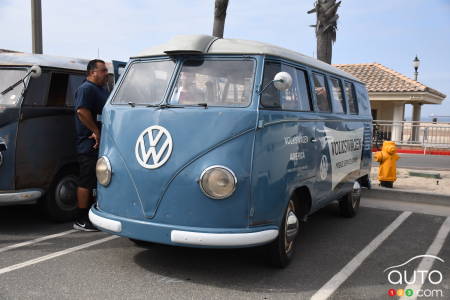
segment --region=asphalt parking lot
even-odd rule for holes
[[[249,299],[325,299],[396,299],[388,295],[389,290],[413,290],[413,296],[404,296],[408,299],[427,293],[428,297],[418,297],[426,299],[448,299],[450,295],[450,238],[447,233],[450,228],[450,218],[444,215],[427,214],[382,208],[375,208],[371,205],[364,205],[355,219],[340,218],[336,205],[330,205],[311,216],[302,228],[293,262],[285,269],[274,269],[266,264],[264,252],[261,248],[230,250],[195,249],[153,245],[146,248],[137,247],[128,239],[101,233],[85,233],[71,230],[71,223],[55,224],[42,219],[32,206],[0,207],[0,299]],[[425,270],[432,274],[431,280],[415,280],[415,286],[407,286],[406,280],[394,284],[388,281],[389,268],[403,264],[412,258],[423,254],[434,255],[442,260],[419,257],[396,269],[399,273],[392,274],[391,280],[397,282],[402,279],[399,274],[406,274],[411,285],[414,269]]]

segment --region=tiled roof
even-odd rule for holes
[[[369,92],[428,92],[445,99],[446,95],[423,84],[407,77],[397,72],[378,63],[368,63],[366,64],[337,64],[333,66],[351,74],[366,84],[367,88]]]

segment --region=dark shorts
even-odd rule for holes
[[[80,154],[78,156],[78,161],[80,168],[79,178],[78,182],[78,186],[83,188],[90,189],[90,190],[96,188],[97,181],[96,176],[96,168],[97,156]]]

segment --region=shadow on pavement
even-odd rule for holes
[[[49,220],[46,217],[41,211],[37,205],[16,205],[14,206],[0,206],[0,235],[6,235],[6,236],[13,235],[26,235],[35,233],[44,234],[55,230],[68,228],[68,223],[56,223]],[[5,236],[0,238],[0,242],[5,242]]]
[[[328,273],[332,270],[332,266],[327,265],[327,258],[323,258],[323,254],[338,255],[333,248],[340,246],[327,235],[327,231],[335,231],[342,237],[341,231],[346,231],[350,227],[358,226],[358,224],[350,224],[348,219],[344,219],[339,216],[336,205],[331,205],[321,210],[313,215],[310,221],[302,225],[303,230],[297,240],[297,248],[292,262],[286,269],[278,269],[270,266],[267,262],[266,253],[264,247],[239,249],[202,249],[175,247],[154,244],[135,256],[135,262],[140,266],[153,273],[183,281],[190,281],[201,284],[246,291],[285,292],[314,291],[322,285]],[[343,258],[331,258],[331,261],[340,262]],[[339,222],[347,225],[337,230]],[[344,235],[343,239],[348,240],[349,236]],[[347,252],[346,246],[341,247]],[[327,272],[320,271],[325,268]],[[317,266],[320,262],[323,266]],[[350,247],[355,251],[354,246]],[[320,247],[322,251],[317,251]],[[322,252],[321,256],[318,252]]]

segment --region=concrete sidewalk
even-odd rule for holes
[[[450,195],[434,193],[425,192],[409,191],[379,187],[376,186],[369,190],[363,190],[363,197],[378,199],[392,199],[396,201],[400,201],[414,203],[431,204],[435,205],[450,206]]]
[[[394,183],[394,186],[392,190],[397,190],[410,192],[423,193],[441,194],[450,196],[450,170],[422,170],[403,168],[397,168],[397,179]],[[372,167],[370,178],[373,187],[379,187],[378,174],[378,166]],[[433,178],[435,174],[440,176],[440,178]],[[412,176],[413,172],[417,175],[424,175],[422,176]],[[429,175],[429,178],[424,176]]]
[[[434,175],[439,174],[440,178],[414,176],[411,176],[412,173],[418,173],[418,170],[410,169],[397,168],[397,181],[394,182],[394,188],[386,188],[379,186],[378,175],[378,167],[376,166],[372,168],[371,174],[372,190],[363,190],[363,197],[368,198],[375,199],[392,200],[410,203],[416,203],[432,205],[445,206],[450,207],[450,171],[420,171],[424,175]]]

